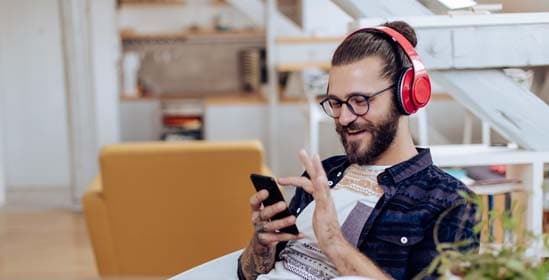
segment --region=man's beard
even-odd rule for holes
[[[387,119],[383,120],[378,124],[365,120],[365,123],[360,124],[356,123],[356,120],[346,126],[343,126],[336,122],[336,131],[340,136],[340,138],[350,163],[355,163],[361,165],[369,165],[374,161],[389,148],[395,138],[398,127],[398,123],[400,115],[397,111],[393,109]],[[357,141],[348,142],[345,135],[345,131],[357,131],[359,130],[363,130],[371,134],[371,140],[368,146],[361,150],[364,139]]]

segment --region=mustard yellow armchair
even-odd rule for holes
[[[258,141],[244,142],[204,142],[117,144],[104,147],[100,154],[100,174],[90,186],[83,198],[83,207],[99,272],[102,276],[117,275],[170,276],[225,254],[246,246],[252,233],[248,198],[255,192],[249,180],[249,173],[271,174],[264,164],[263,151]]]

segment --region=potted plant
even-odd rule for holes
[[[445,215],[462,204],[458,204],[444,212],[437,220],[434,227],[434,238],[439,254],[425,270],[413,279],[420,279],[429,275],[440,275],[440,279],[472,279],[476,280],[487,279],[548,279],[549,269],[549,261],[543,259],[539,253],[541,248],[548,249],[549,239],[545,236],[539,237],[525,231],[519,238],[508,236],[503,244],[481,244],[480,248],[467,249],[474,240],[468,240],[451,243],[440,242],[437,236],[439,226]],[[492,224],[496,219],[500,219],[504,232],[517,232],[518,222],[510,213],[521,213],[515,203],[512,208],[515,211],[497,211],[493,210],[488,212],[488,219],[481,220],[484,205],[480,196],[470,196],[464,192],[460,194],[465,198],[463,203],[472,203],[477,206],[477,223],[474,228],[475,235],[479,236],[481,232],[487,225]]]

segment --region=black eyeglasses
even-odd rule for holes
[[[394,84],[382,90],[369,95],[358,93],[354,93],[349,95],[345,101],[342,100],[334,96],[329,96],[323,99],[320,103],[322,107],[326,114],[333,118],[339,118],[341,114],[343,104],[347,105],[347,107],[354,115],[358,116],[362,116],[366,114],[369,110],[370,105],[368,100],[392,88],[396,85]]]

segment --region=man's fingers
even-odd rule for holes
[[[257,224],[261,223],[261,219],[259,217],[259,211],[253,211],[252,213],[251,222],[253,225],[257,225]]]
[[[326,177],[326,175],[318,154],[314,154],[316,155],[313,155],[312,162],[314,168],[316,172],[316,176],[319,177]]]
[[[304,235],[303,233],[298,233],[300,234],[296,235],[285,233],[259,233],[258,232],[257,237],[260,243],[266,246],[269,246],[275,243],[293,240],[303,239]]]
[[[262,202],[269,196],[269,194],[267,190],[261,190],[250,197],[250,204],[252,211],[258,211],[261,207]]]
[[[287,186],[290,185],[303,188],[306,192],[311,193],[312,193],[313,190],[311,181],[308,178],[304,177],[286,177],[284,178],[280,178],[278,179],[278,183],[283,186]]]
[[[313,157],[312,162],[313,165],[316,173],[316,177],[311,179],[316,192],[323,198],[328,198],[329,196],[329,188],[327,178],[326,176],[318,155],[316,153]]]
[[[264,221],[268,221],[269,220],[275,215],[287,208],[287,206],[285,202],[284,201],[280,201],[280,202],[274,204],[266,207],[260,210],[259,215],[260,220]]]
[[[316,175],[315,172],[315,171],[311,162],[306,151],[302,149],[299,153],[299,158],[305,169],[311,178]]]
[[[272,221],[266,224],[264,224],[263,229],[267,232],[276,232],[276,231],[289,226],[294,225],[296,221],[296,217],[292,215],[282,219]]]

